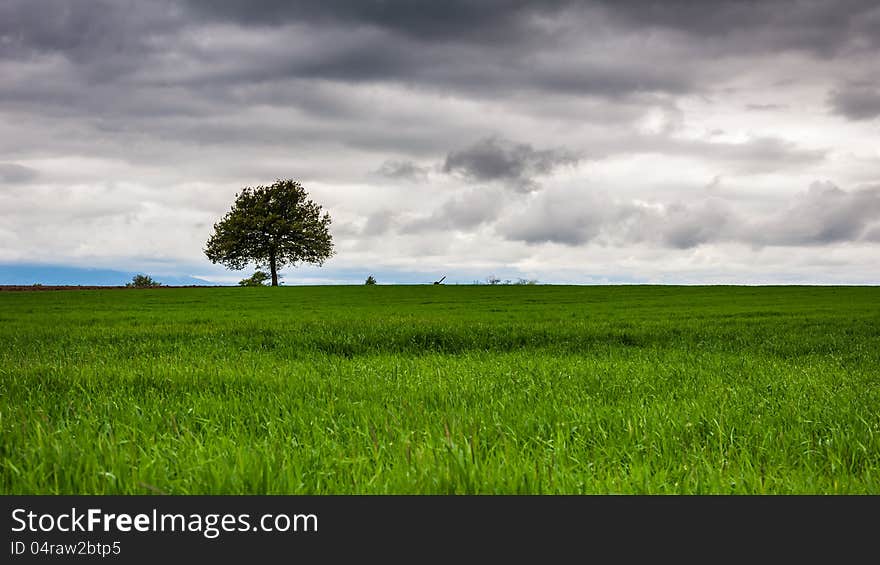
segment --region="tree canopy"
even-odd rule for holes
[[[308,194],[299,182],[289,179],[277,181],[269,186],[246,187],[238,193],[230,211],[218,222],[214,224],[214,232],[207,243],[204,251],[211,263],[220,263],[231,269],[240,270],[252,263],[269,269],[273,287],[278,285],[278,270],[287,265],[303,263],[321,265],[334,254],[332,237],[329,231],[331,219],[328,213],[322,211],[322,207],[310,199]]]

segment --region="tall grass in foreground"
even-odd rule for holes
[[[335,287],[130,290],[0,293],[0,492],[9,493],[880,493],[880,287],[563,287],[555,286]]]

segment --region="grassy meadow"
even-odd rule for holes
[[[429,285],[0,292],[0,494],[121,494],[579,493],[880,493],[880,287],[463,286]]]

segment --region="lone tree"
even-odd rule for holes
[[[231,269],[240,270],[252,262],[269,269],[273,286],[278,286],[278,270],[289,264],[306,263],[320,265],[334,254],[332,239],[328,229],[332,218],[320,206],[308,198],[308,194],[298,181],[288,180],[278,180],[270,186],[245,187],[237,196],[231,209],[214,227],[214,232],[208,241],[204,251],[211,263],[220,263]]]

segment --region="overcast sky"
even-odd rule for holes
[[[337,254],[322,267],[286,270],[286,284],[361,282],[372,272],[380,282],[471,282],[492,275],[557,283],[645,282],[666,283],[879,283],[880,271],[880,5],[874,0],[745,2],[550,1],[256,0],[129,1],[3,0],[0,4],[0,262],[117,269],[230,283],[243,277],[207,261],[202,251],[213,227],[243,186],[267,185],[279,178],[296,178],[331,215]]]

